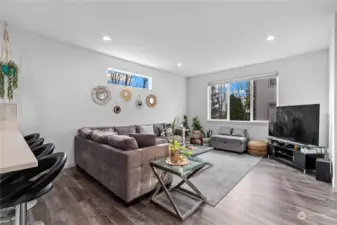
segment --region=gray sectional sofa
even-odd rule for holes
[[[219,133],[211,136],[210,145],[215,149],[230,151],[241,153],[245,152],[247,149],[248,138],[247,137],[247,131],[246,129],[242,129],[234,128],[236,129],[225,127],[221,127]]]
[[[169,152],[168,147],[168,138],[160,135],[162,132],[161,128],[166,124],[152,124],[155,134],[155,139],[151,146],[139,147],[136,138],[130,136],[140,133],[140,126],[136,125],[117,127],[103,127],[81,128],[78,135],[75,138],[74,149],[75,147],[75,163],[86,172],[127,203],[153,190],[157,184],[157,180],[150,167],[149,162],[155,159],[168,156]],[[166,183],[172,182],[172,177],[167,175]],[[152,139],[153,135],[149,135],[145,142]]]

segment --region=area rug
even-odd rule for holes
[[[212,206],[216,206],[253,168],[256,164],[260,161],[261,157],[257,157],[246,154],[240,154],[227,152],[223,151],[214,150],[198,156],[199,157],[212,163],[214,166],[210,168],[200,172],[191,179],[192,183],[199,189],[208,200],[208,204]],[[173,185],[177,183],[181,180],[179,177],[174,176]],[[185,183],[183,187],[191,190]]]

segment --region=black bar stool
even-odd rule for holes
[[[44,141],[44,138],[40,138],[31,143],[29,144],[28,142],[28,145],[31,149],[36,148],[43,145]]]
[[[38,159],[45,156],[52,154],[55,148],[55,145],[50,143],[46,144],[44,144],[38,147],[34,148],[31,149],[35,157]]]
[[[55,153],[50,155],[42,157],[38,160],[38,167],[19,171],[14,174],[6,179],[1,180],[0,185],[1,190],[0,195],[0,209],[3,209],[13,207],[20,205],[19,215],[17,215],[19,220],[19,225],[27,225],[27,202],[40,197],[48,192],[52,189],[52,181],[56,178],[63,168],[66,162],[67,157],[65,153]]]
[[[40,134],[38,133],[34,133],[29,135],[24,136],[25,141],[28,143],[29,143],[39,138],[40,136]]]
[[[55,145],[50,143],[48,143],[36,148],[32,149],[32,151],[36,158],[39,159],[42,157],[52,154],[55,148]],[[0,211],[0,223],[5,222],[7,222],[13,220],[15,217],[15,208],[7,208],[9,209],[4,209]],[[1,180],[8,179],[8,176],[12,176],[15,175],[16,172],[11,172],[13,173],[7,173],[0,176],[0,182],[1,184]],[[28,202],[27,206],[28,210],[29,210],[35,206],[37,204],[37,200],[33,200],[29,202]]]

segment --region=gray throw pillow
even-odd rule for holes
[[[173,136],[173,132],[172,128],[167,128],[165,134],[166,132],[166,137],[170,137]]]
[[[91,135],[93,131],[92,130],[92,129],[85,127],[78,130],[79,135],[85,138],[90,138]]]
[[[131,133],[136,133],[136,127],[134,126],[122,126],[118,127],[114,127],[114,128],[116,131],[118,135],[129,135]]]
[[[156,145],[156,135],[154,134],[148,134],[132,133],[134,134],[129,134],[129,136],[135,138],[137,142],[139,148],[142,148]]]
[[[140,127],[140,133],[143,134],[154,134],[154,132],[153,125],[143,125],[141,126]]]
[[[98,130],[94,130],[91,135],[91,140],[101,143],[107,144],[107,140],[109,136],[115,136],[116,134],[116,132],[106,132]]]
[[[224,135],[231,135],[232,133],[233,128],[225,127],[220,127],[220,131],[219,134]]]
[[[130,150],[138,149],[139,148],[137,142],[135,138],[124,135],[112,135],[107,138],[108,145],[109,145],[116,148],[127,151]]]
[[[103,128],[99,130],[102,130],[100,131],[109,132],[115,132],[114,129],[115,128]]]
[[[153,124],[154,132],[157,137],[160,137],[162,134],[164,130],[164,128],[163,124]]]
[[[232,136],[245,137],[246,137],[247,130],[245,129],[238,128],[234,128],[232,132]]]

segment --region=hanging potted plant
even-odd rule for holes
[[[174,165],[185,165],[189,162],[188,161],[186,157],[190,157],[191,156],[191,152],[186,149],[188,148],[183,147],[178,141],[174,139],[174,137],[173,135],[171,140],[170,138],[169,147],[169,156],[170,156],[169,160],[169,164]],[[176,124],[176,120],[175,118],[173,122],[170,126],[172,129],[173,131],[174,129]]]
[[[5,98],[5,81],[7,78],[7,96],[8,100],[12,100],[14,96],[14,92],[18,87],[18,77],[19,69],[17,65],[14,61],[10,60],[10,47],[9,36],[7,28],[8,26],[6,22],[5,23],[4,38],[3,42],[3,46],[1,54],[0,67],[0,98],[3,99]]]

